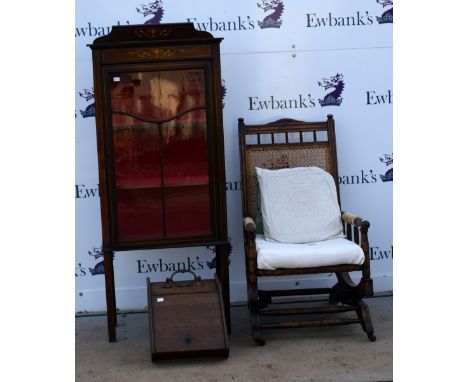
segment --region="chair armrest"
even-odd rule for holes
[[[342,212],[342,213],[341,217],[344,222],[355,226],[363,228],[367,230],[370,226],[369,222],[359,217],[347,212]]]
[[[254,220],[250,217],[245,217],[243,220],[243,226],[245,231],[251,233],[255,233],[256,229],[256,226]]]
[[[255,238],[256,236],[256,226],[254,220],[250,217],[244,217],[243,221],[244,241],[244,245],[246,261],[247,275],[247,280],[249,284],[256,285],[257,275],[256,276],[257,268],[257,258]]]
[[[347,239],[353,241],[361,247],[364,253],[365,258],[362,271],[363,277],[358,287],[362,296],[373,296],[373,291],[372,280],[370,274],[370,259],[368,235],[368,229],[371,224],[367,221],[350,213],[342,212],[341,217],[344,223],[346,223],[345,231]]]

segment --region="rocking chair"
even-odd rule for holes
[[[277,329],[350,324],[359,323],[371,342],[376,340],[368,306],[361,298],[373,295],[373,282],[371,278],[368,236],[369,222],[351,214],[342,212],[340,206],[335,135],[333,115],[329,114],[325,122],[304,122],[291,119],[283,119],[265,125],[245,125],[243,117],[238,119],[243,201],[243,224],[248,300],[253,339],[259,345],[266,344],[260,334],[262,329]],[[320,178],[329,184],[335,201],[338,232],[337,238],[314,243],[288,244],[267,238],[263,235],[261,215],[264,206],[258,206],[264,196],[259,183],[261,171],[291,169],[298,169]],[[319,288],[272,290],[259,290],[257,281],[259,277],[335,273],[338,282],[332,288]],[[328,304],[324,306],[269,308],[275,297],[315,295],[328,294]],[[314,314],[355,311],[357,318],[313,319]],[[356,285],[348,274],[358,270],[363,273],[360,282]],[[286,320],[285,316],[301,316],[300,320]],[[276,317],[275,321],[265,322],[265,317]],[[282,203],[280,191],[276,191],[276,198]],[[319,194],[317,206],[323,202],[323,196]],[[339,242],[340,249],[336,252],[335,242]],[[319,251],[309,254],[309,248]]]

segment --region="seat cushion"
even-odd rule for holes
[[[273,170],[262,169],[257,167],[256,171],[260,188],[264,235],[267,240],[289,243],[311,243],[340,237],[344,237],[340,210],[337,198],[336,186],[333,177],[325,171],[317,167],[302,167]]]
[[[317,267],[344,264],[350,264],[361,265],[364,261],[364,254],[360,246],[344,238],[337,238],[313,243],[301,244],[290,244],[267,241],[263,235],[256,235],[257,262],[258,269],[269,270],[274,270],[280,268],[300,268]]]

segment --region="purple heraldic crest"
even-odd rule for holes
[[[104,260],[103,260],[96,264],[94,268],[89,268],[89,270],[92,276],[104,274]],[[103,252],[101,249],[97,248],[92,248],[92,251],[88,251],[88,254],[93,257],[96,261],[97,260],[104,257]],[[112,257],[114,258],[114,253]]]
[[[231,242],[231,238],[229,236],[228,238],[228,245],[227,243],[228,249],[228,265],[230,265],[231,261],[231,255],[233,247]],[[216,268],[216,257],[215,255],[211,261],[210,260],[206,261],[206,263],[209,269],[213,269]],[[207,246],[206,248],[210,250],[214,253],[216,252],[216,246]]]
[[[390,169],[385,172],[385,175],[380,175],[382,181],[384,182],[393,181],[393,168]],[[393,164],[393,154],[387,155],[389,154],[384,154],[384,156],[383,158],[379,158],[381,162],[385,163],[387,167]]]
[[[323,99],[319,99],[320,106],[339,106],[344,99],[340,98],[344,88],[343,75],[337,73],[337,75],[333,76],[328,79],[323,78],[322,82],[318,81],[319,86],[323,87],[327,90],[333,88],[334,90],[327,94],[325,96]]]
[[[145,24],[154,24],[152,25],[160,24],[164,13],[164,11],[162,7],[162,0],[157,0],[152,3],[147,4],[149,5],[141,4],[141,8],[136,8],[138,13],[140,13],[144,16],[152,15],[153,17],[146,21]]]
[[[80,110],[80,112],[83,118],[91,117],[95,117],[95,112],[96,108],[95,106],[95,102],[93,102],[93,103],[87,106],[85,110]],[[89,90],[84,88],[83,92],[79,92],[79,95],[87,101],[94,100],[94,91],[93,89]]]
[[[258,7],[264,10],[264,12],[272,11],[274,12],[266,16],[262,22],[258,20],[258,24],[261,29],[268,28],[278,28],[282,25],[282,21],[280,18],[284,10],[283,0],[262,0],[262,4],[257,3]]]
[[[381,16],[382,17],[376,17],[379,24],[392,23],[393,23],[393,7],[384,12]],[[378,4],[381,4],[384,8],[388,6],[393,6],[393,0],[376,0]]]

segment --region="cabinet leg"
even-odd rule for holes
[[[230,296],[229,273],[229,252],[229,248],[227,244],[225,245],[216,245],[216,268],[217,272],[222,288],[223,299],[223,303],[225,311],[225,316],[227,331],[230,335],[231,331],[230,306]]]
[[[113,257],[113,252],[108,250],[104,250],[104,260],[105,282],[106,291],[107,313],[108,330],[109,342],[116,342],[116,331],[117,319],[116,310],[115,287],[114,280]]]

